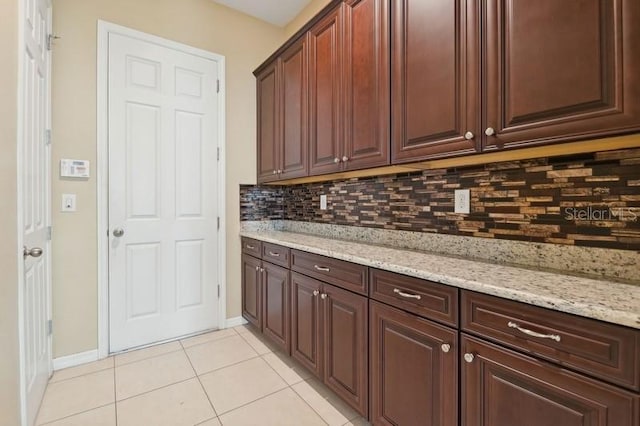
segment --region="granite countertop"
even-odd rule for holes
[[[640,329],[640,286],[573,276],[445,256],[410,250],[393,248],[284,231],[256,231],[242,230],[239,235],[342,260],[420,278],[559,311]]]

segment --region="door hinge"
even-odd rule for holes
[[[48,335],[51,336],[53,331],[53,323],[51,319],[49,321],[48,319],[47,325],[48,331]]]
[[[51,129],[46,129],[45,132],[45,145],[51,145],[52,141],[52,134]]]
[[[220,284],[219,286],[218,284],[217,289],[218,298],[220,298]]]
[[[217,147],[217,161],[220,161],[220,149],[221,148]]]
[[[47,241],[51,241],[52,239],[52,228],[53,227],[49,226],[47,228]]]
[[[216,82],[216,93],[219,93],[220,91],[220,82],[219,78]]]
[[[219,231],[220,227],[220,217],[217,217],[217,228]]]
[[[56,36],[55,34],[49,34],[47,37],[46,43],[46,47],[48,51],[51,51],[52,50],[52,46],[54,41],[61,38],[60,36]]]

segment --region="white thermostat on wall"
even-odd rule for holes
[[[61,159],[60,162],[60,177],[81,178],[90,178],[90,162],[87,160]]]

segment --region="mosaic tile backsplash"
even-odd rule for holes
[[[241,220],[270,220],[277,219],[480,237],[630,250],[640,250],[640,148],[616,151],[608,151],[568,158],[558,157],[499,163],[462,168],[432,170],[414,173],[289,186],[240,186]],[[471,189],[471,214],[454,214],[454,193],[455,189]],[[328,210],[319,210],[319,194],[327,194]]]

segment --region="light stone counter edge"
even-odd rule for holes
[[[640,286],[572,276],[431,254],[416,251],[392,248],[297,233],[264,229],[257,231],[241,230],[240,235],[246,237],[380,269],[437,282],[448,285],[585,317],[634,328],[640,330]]]

